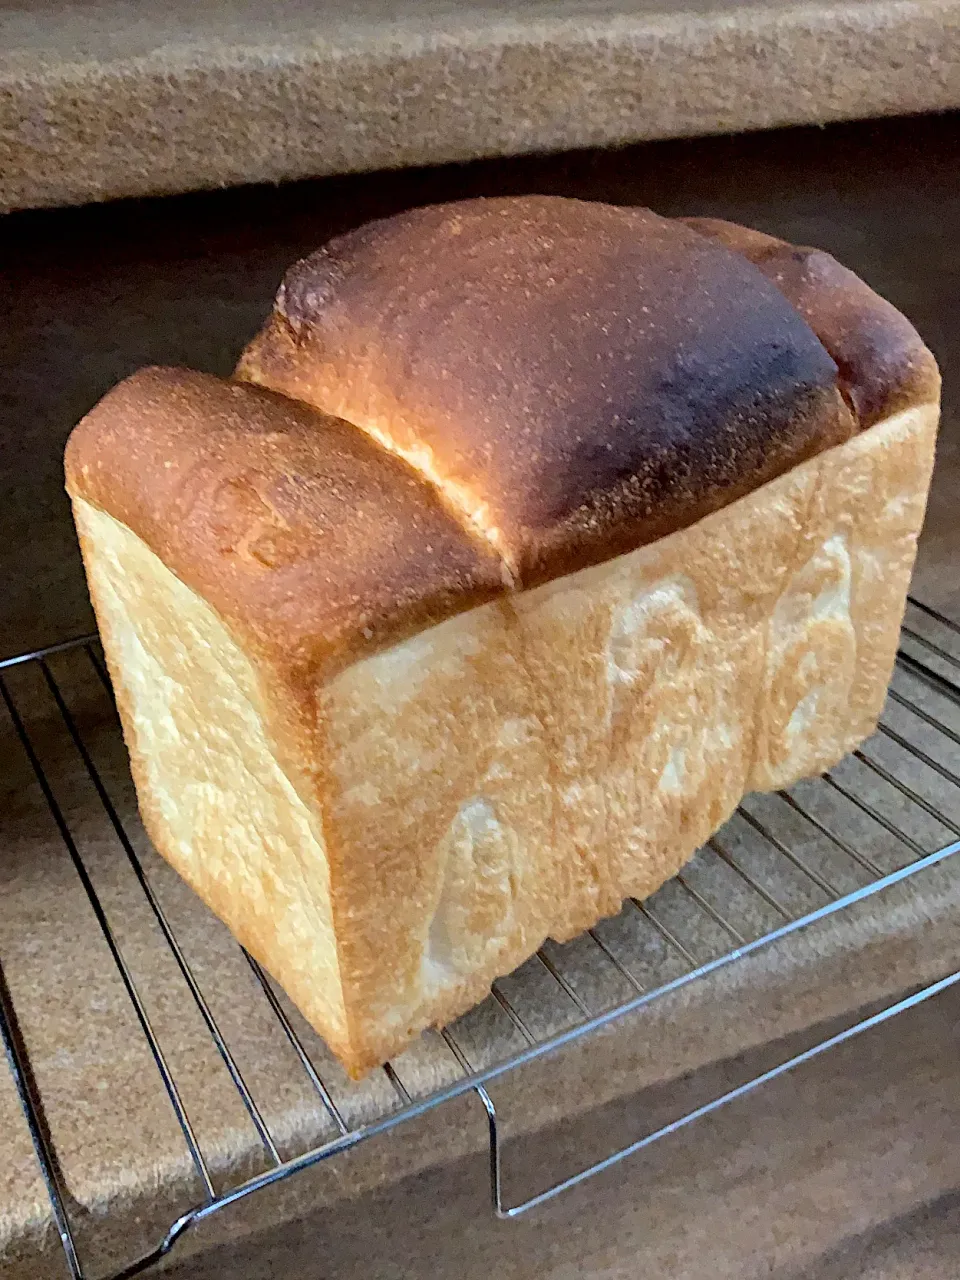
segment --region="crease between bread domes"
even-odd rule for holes
[[[291,266],[280,286],[270,319],[242,356],[236,375],[338,416],[410,467],[470,539],[492,554],[507,588],[529,587],[663,536],[739,493],[749,471],[758,484],[808,452],[853,434],[855,427],[835,388],[836,365],[793,304],[745,256],[688,227],[645,210],[531,196],[514,201],[478,200],[422,208],[348,232]],[[733,338],[715,314],[735,294],[754,294],[770,325]],[[451,262],[450,236],[463,237],[466,221],[474,228],[464,268],[460,248]],[[586,245],[601,244],[595,282],[578,258]],[[561,306],[553,296],[557,266],[571,294]],[[763,391],[771,427],[757,427],[757,397]],[[662,324],[649,319],[665,290]],[[665,374],[654,357],[664,343]],[[779,347],[791,353],[786,371]]]
[[[386,450],[406,463],[438,494],[447,510],[455,517],[467,533],[478,537],[491,548],[500,560],[503,583],[509,590],[520,586],[516,563],[506,550],[501,530],[483,516],[489,511],[489,504],[476,498],[466,486],[457,483],[442,475],[434,464],[432,451],[425,443],[416,449],[407,449],[398,444],[386,430],[370,421],[361,421],[356,414],[352,419],[344,419]]]
[[[514,557],[509,554],[501,529],[488,518],[489,504],[476,496],[470,488],[443,475],[436,467],[432,449],[422,441],[416,448],[404,448],[383,425],[354,413],[349,417],[330,409],[341,420],[362,433],[389,453],[405,462],[439,497],[444,507],[458,522],[468,535],[476,537],[494,552],[500,563],[503,585],[508,591],[520,588],[519,569]],[[299,342],[299,327],[284,310],[285,288],[281,282],[274,304],[273,315],[284,326],[295,343]],[[234,376],[270,388],[270,383],[259,376],[255,366],[248,366],[242,357]],[[315,407],[311,401],[295,396],[288,397],[309,408]]]

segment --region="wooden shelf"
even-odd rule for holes
[[[206,0],[165,0],[25,0],[0,14],[0,209],[54,205],[429,163],[945,109],[960,106],[960,2],[956,0],[842,0],[838,3],[724,0],[400,0]]]

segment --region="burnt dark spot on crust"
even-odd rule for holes
[[[573,507],[610,489],[636,479],[644,501],[637,506],[636,516],[654,516],[664,503],[698,500],[709,490],[738,482],[745,467],[757,468],[781,450],[796,428],[798,418],[808,419],[823,399],[823,382],[832,376],[832,366],[825,357],[819,370],[783,341],[757,343],[748,377],[729,378],[723,365],[711,364],[696,352],[679,352],[650,386],[659,411],[653,415],[648,400],[624,404],[601,438],[588,434],[575,446],[565,466],[554,470],[542,489],[543,515],[547,520],[564,519]]]
[[[863,428],[912,403],[935,400],[939,392],[939,375],[935,361],[908,320],[845,267],[820,249],[794,246],[770,236],[719,220],[692,218],[683,223],[748,259],[770,279],[806,320],[838,366],[840,390]]]

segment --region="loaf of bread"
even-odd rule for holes
[[[830,257],[727,224],[561,199],[474,200],[416,211],[350,232],[289,270],[270,318],[229,381],[177,370],[148,369],[118,386],[77,426],[66,451],[67,482],[145,823],[158,848],[280,983],[355,1076],[397,1052],[425,1027],[449,1022],[551,936],[562,941],[663,884],[753,789],[779,788],[830,766],[873,730],[884,701],[932,467],[939,398],[937,365],[906,320]]]

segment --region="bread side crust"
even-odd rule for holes
[[[272,703],[256,666],[207,601],[178,579],[142,540],[126,526],[82,498],[74,496],[73,507],[92,599],[115,693],[144,826],[157,849],[242,943],[281,983],[340,1058],[351,1059],[333,918],[322,814],[303,800],[311,787],[290,768],[298,752],[287,753],[281,767],[272,730],[283,717],[277,704]]]
[[[323,800],[336,910],[350,926],[338,934],[346,1003],[351,1010],[352,1072],[369,1068],[395,1052],[423,1025],[442,1025],[481,999],[493,979],[516,968],[548,935],[563,942],[618,909],[626,896],[645,898],[675,873],[750,791],[775,789],[829,768],[872,732],[884,703],[932,467],[938,408],[934,403],[905,410],[693,526],[626,556],[451,620],[420,637],[358,663],[319,691],[331,770]]]
[[[206,601],[185,585],[127,528],[78,497],[74,504],[94,600],[119,703],[145,824],[157,847],[283,986],[354,1076],[396,1053],[427,1025],[442,1025],[481,1000],[493,979],[514,969],[548,936],[564,941],[619,908],[625,896],[646,897],[677,871],[750,790],[781,787],[831,766],[873,730],[883,704],[932,465],[937,405],[904,410],[691,527],[608,563],[457,616],[355,664],[314,688],[316,734],[303,736],[302,689],[278,692]]]

